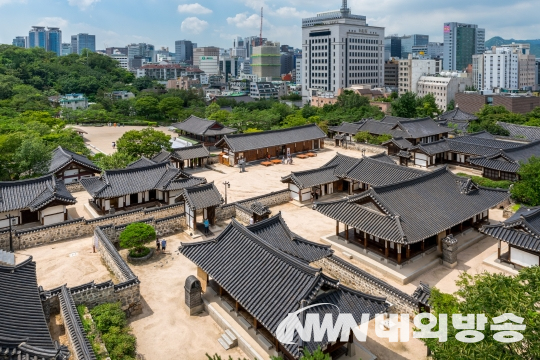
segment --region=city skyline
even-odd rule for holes
[[[138,0],[136,6],[126,0],[109,1],[103,0],[59,0],[46,2],[35,0],[0,0],[0,10],[4,14],[0,29],[0,43],[10,44],[15,37],[26,35],[32,26],[60,27],[66,40],[68,35],[83,33],[96,34],[96,49],[103,49],[107,46],[124,46],[130,43],[148,42],[159,48],[164,45],[174,51],[174,40],[188,39],[202,46],[216,46],[229,49],[236,36],[245,37],[258,34],[260,23],[260,6],[264,6],[264,37],[300,48],[301,38],[301,19],[324,11],[340,9],[341,2],[337,0],[319,5],[306,0],[278,0],[270,2],[265,0],[232,0],[228,3],[205,0],[185,1],[162,0],[158,3],[154,0]],[[415,0],[406,3],[394,0],[386,0],[375,4],[364,0],[349,0],[349,6],[353,13],[367,16],[368,25],[385,27],[385,35],[396,34],[401,35],[419,33],[429,35],[431,41],[443,41],[443,23],[453,21],[477,24],[486,30],[486,40],[494,36],[522,39],[535,38],[540,31],[540,25],[534,21],[535,8],[531,2],[517,0],[509,4],[501,0],[469,2],[459,0],[447,6],[421,0]]]

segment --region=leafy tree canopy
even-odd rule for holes
[[[170,150],[171,145],[170,142],[170,136],[151,128],[146,128],[140,131],[136,130],[132,130],[125,133],[117,142],[117,148],[119,152],[123,152],[128,156],[137,158],[143,156],[149,158],[153,157],[163,150]]]
[[[540,157],[534,156],[529,159],[529,161],[522,164],[518,173],[520,179],[511,189],[512,196],[519,202],[531,206],[540,206]]]
[[[155,229],[151,226],[147,224],[143,223],[133,223],[128,225],[125,230],[121,233],[119,238],[120,244],[123,248],[132,249],[136,252],[140,252],[144,251],[145,246],[144,245],[156,239],[156,234]]]

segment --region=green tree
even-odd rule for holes
[[[218,110],[210,115],[208,118],[209,120],[213,120],[217,121],[221,123],[226,123],[229,119],[231,115],[231,113],[225,110]]]
[[[145,96],[137,99],[135,103],[135,109],[138,115],[144,116],[148,118],[153,115],[155,116],[158,111],[158,107],[159,101],[153,97],[149,96]]]
[[[447,111],[451,111],[455,109],[455,101],[456,100],[452,99],[447,106]]]
[[[345,109],[360,108],[360,107],[369,106],[369,98],[359,95],[356,91],[346,90],[338,96],[337,102],[337,106]]]
[[[372,137],[369,132],[365,131],[361,131],[363,132],[358,132],[358,133],[354,135],[354,139],[356,142],[363,143],[368,142]]]
[[[305,125],[308,124],[308,120],[303,117],[301,112],[291,115],[287,116],[283,122],[281,127],[284,128],[288,128]]]
[[[29,137],[22,141],[20,146],[14,155],[13,160],[17,165],[20,176],[25,178],[41,176],[47,173],[51,159],[51,152],[43,140],[38,137]]]
[[[205,117],[208,118],[214,114],[216,112],[221,110],[220,105],[219,105],[216,103],[211,103],[206,109],[205,113]]]
[[[93,158],[94,163],[103,170],[123,169],[136,160],[137,159],[124,152],[119,151],[109,155],[101,153],[96,154]]]
[[[458,290],[455,294],[446,294],[436,289],[432,289],[430,300],[431,306],[431,313],[438,318],[440,314],[448,314],[448,338],[446,342],[440,342],[436,339],[422,339],[431,351],[433,359],[437,360],[456,359],[538,359],[540,355],[540,343],[538,339],[538,332],[540,328],[540,314],[537,310],[540,299],[540,266],[529,268],[523,268],[516,277],[498,273],[494,274],[486,272],[472,276],[466,273],[461,274],[457,282]],[[465,343],[458,341],[455,337],[460,330],[455,329],[452,323],[452,314],[484,314],[488,321],[484,330],[479,331],[484,334],[484,339],[476,343]],[[525,330],[519,332],[524,335],[522,341],[511,343],[505,343],[497,341],[493,337],[497,332],[490,329],[494,318],[507,313],[511,313],[524,319]],[[438,331],[438,324],[434,330]]]
[[[167,97],[162,99],[159,103],[158,107],[160,112],[165,116],[172,120],[176,116],[178,115],[179,110],[183,108],[184,103],[182,99],[178,97]]]
[[[143,223],[132,223],[126,227],[124,231],[121,233],[119,238],[120,242],[120,246],[127,249],[131,249],[130,254],[134,254],[136,256],[142,254],[146,249],[145,244],[149,243],[156,239],[156,234],[155,229],[151,226],[147,224]]]
[[[131,157],[137,158],[143,156],[150,158],[153,157],[163,150],[170,150],[171,145],[170,142],[170,135],[167,135],[160,131],[150,128],[146,128],[140,131],[136,130],[132,130],[125,133],[117,142],[117,148],[119,152],[122,152]]]
[[[154,83],[152,79],[148,77],[142,77],[135,79],[132,84],[132,85],[136,90],[140,91],[153,88]]]
[[[419,104],[417,108],[416,117],[429,117],[433,118],[439,115],[441,112],[436,103],[436,100],[433,94],[428,94],[423,97],[418,97],[417,100]]]
[[[418,99],[416,94],[411,92],[407,92],[392,102],[392,115],[394,116],[406,118],[416,118],[417,116]]]
[[[526,163],[522,163],[518,173],[519,177],[519,180],[511,189],[512,196],[519,202],[531,206],[540,206],[540,157],[532,156]]]

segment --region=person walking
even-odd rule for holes
[[[115,149],[116,145],[116,144],[113,140],[112,144],[112,148]]]
[[[254,223],[254,219],[252,216],[249,221],[250,225],[253,225]]]
[[[162,253],[165,253],[166,249],[166,243],[167,243],[165,239],[162,239],[161,242]]]
[[[208,235],[209,233],[209,228],[210,224],[208,219],[204,219],[204,222],[203,222],[205,229],[205,235]]]
[[[160,250],[161,244],[159,239],[156,239],[156,251],[159,252]]]

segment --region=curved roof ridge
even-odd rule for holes
[[[13,185],[19,185],[22,183],[35,183],[45,181],[55,176],[52,174],[48,174],[37,178],[24,179],[9,181],[0,181],[0,187],[3,187]]]
[[[452,173],[448,171],[448,165],[445,165],[440,168],[427,172],[426,170],[425,174],[419,176],[415,178],[410,179],[382,186],[375,186],[371,188],[376,192],[379,191],[385,191],[389,189],[393,188],[399,185],[406,186],[412,183],[421,181],[429,179],[437,176],[443,173]]]
[[[120,173],[127,172],[141,171],[147,169],[151,169],[168,166],[168,164],[166,163],[157,163],[153,164],[136,168],[113,169],[104,171],[105,174],[116,174]]]
[[[314,123],[310,123],[312,124],[307,124],[293,127],[280,129],[263,131],[264,132],[252,133],[248,133],[232,134],[224,135],[223,138],[235,138],[247,136],[251,136],[263,134],[284,132],[298,129],[316,126],[319,127]]]

